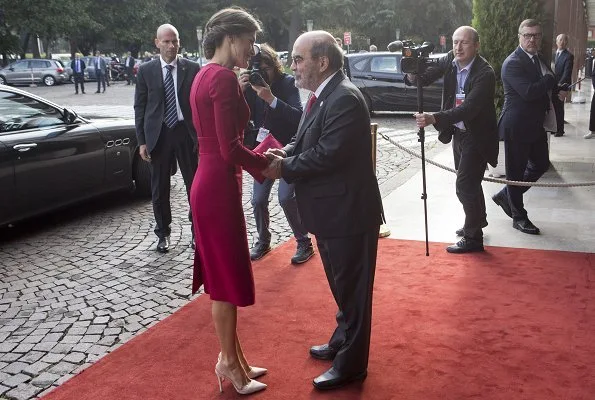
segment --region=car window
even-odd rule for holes
[[[29,67],[29,61],[18,61],[14,63],[10,66],[15,70],[21,70],[28,69]]]
[[[47,68],[49,67],[49,63],[48,61],[38,60],[31,60],[30,63],[30,68],[39,69]]]
[[[371,72],[384,72],[393,73],[400,72],[398,66],[397,60],[395,56],[380,56],[372,58],[371,67]]]
[[[54,126],[63,124],[61,113],[56,109],[48,105],[31,98],[15,93],[0,91],[0,135],[4,133],[21,130]]]
[[[358,71],[362,71],[364,69],[367,62],[367,59],[362,59],[362,60],[355,62],[352,66],[353,69]]]

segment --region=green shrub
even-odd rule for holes
[[[544,23],[544,16],[540,0],[473,0],[473,26],[479,33],[481,42],[480,53],[491,64],[495,71],[497,79],[495,104],[499,114],[502,107],[504,100],[501,78],[501,70],[502,64],[506,58],[518,45],[518,27],[523,20],[532,18]]]

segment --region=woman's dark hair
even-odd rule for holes
[[[278,77],[282,75],[284,71],[283,67],[279,58],[276,52],[273,47],[272,47],[267,43],[265,43],[260,45],[262,60],[261,62],[263,62],[269,66],[275,71],[275,75]]]
[[[205,26],[205,34],[203,40],[203,46],[205,57],[210,60],[214,55],[215,51],[223,42],[226,36],[238,36],[245,33],[260,32],[261,28],[258,20],[246,11],[240,8],[233,7],[220,10],[211,17]]]

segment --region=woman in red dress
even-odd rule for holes
[[[251,367],[244,357],[237,334],[237,308],[254,304],[255,291],[242,203],[242,168],[260,172],[268,166],[268,160],[264,155],[255,153],[243,146],[243,130],[249,119],[249,111],[233,68],[237,67],[246,68],[254,52],[253,47],[260,25],[253,16],[241,9],[231,8],[216,12],[206,24],[203,44],[205,55],[211,62],[204,66],[194,80],[190,98],[194,125],[198,136],[200,161],[191,189],[190,200],[197,243],[194,264],[193,292],[197,291],[201,284],[212,299],[212,314],[221,349],[215,371],[221,389],[221,382],[225,376],[230,380],[238,393],[247,394],[262,390],[267,386],[253,379],[266,373],[266,369]]]

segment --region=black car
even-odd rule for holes
[[[368,52],[366,53],[355,53],[345,55],[345,71],[347,75],[363,94],[366,100],[370,112],[383,111],[390,111],[413,112],[418,110],[417,103],[417,88],[413,86],[407,86],[404,81],[404,74],[401,70],[401,53],[389,52]],[[441,102],[442,79],[424,88],[424,111],[440,111]]]
[[[135,189],[139,195],[150,196],[150,175],[148,164],[140,159],[133,120],[123,120],[109,119],[93,121],[84,118],[71,111],[17,88],[0,85],[0,226],[108,192],[124,189]]]

